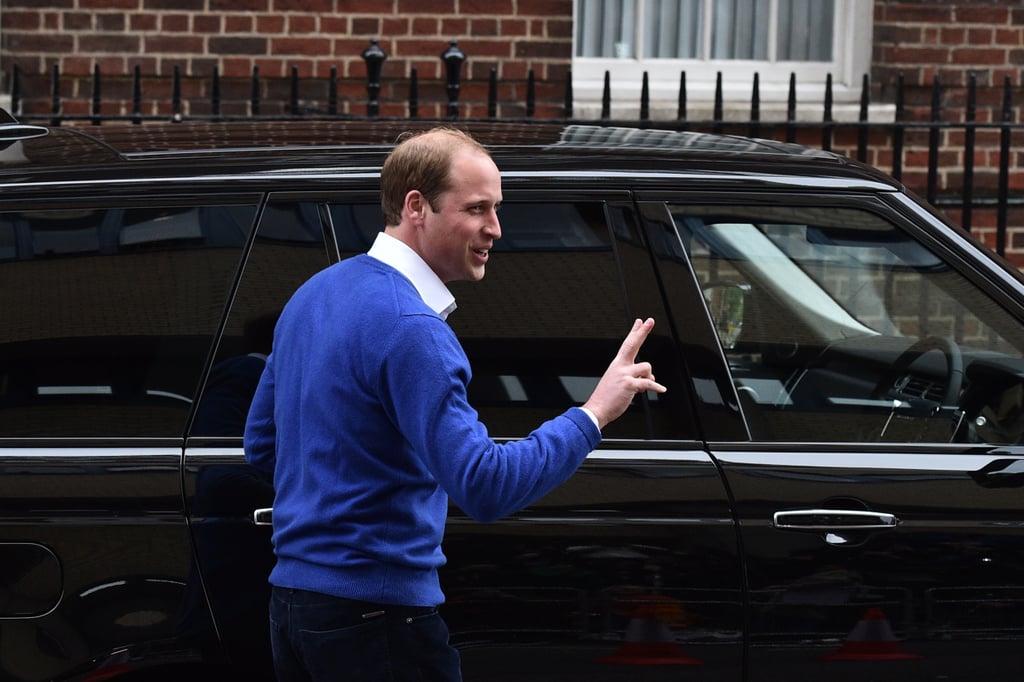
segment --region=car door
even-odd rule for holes
[[[686,377],[688,354],[674,332],[627,194],[538,191],[535,177],[528,188],[508,179],[500,216],[503,235],[491,252],[487,275],[481,282],[452,284],[459,308],[448,318],[469,356],[473,372],[468,395],[494,438],[522,438],[543,421],[585,401],[636,317],[654,316],[658,324],[641,352],[669,393],[643,396],[619,420],[606,427],[603,442],[569,481],[538,502],[493,524],[478,524],[452,507],[444,547],[448,562],[440,574],[447,601],[442,610],[461,655],[466,680],[741,680],[742,670],[742,585],[735,529],[727,495],[715,465],[700,442]]]
[[[152,663],[193,663],[210,647],[212,628],[201,593],[181,498],[180,468],[186,422],[256,207],[252,197],[210,197],[196,202],[166,201],[155,195],[96,200],[97,190],[75,200],[52,196],[52,186],[44,203],[8,191],[0,205],[0,503],[0,678],[7,680],[61,679],[76,674],[107,676]]]
[[[272,194],[259,211],[254,235],[246,251],[243,265],[192,422],[184,460],[185,499],[205,592],[221,641],[235,674],[251,679],[270,679],[273,675],[268,629],[269,575],[274,563],[271,541],[273,495],[272,476],[247,464],[241,442],[248,409],[271,347],[276,318],[295,289],[311,276],[338,259],[327,215],[316,196],[281,192]]]
[[[707,445],[726,476],[739,520],[749,594],[749,679],[912,680],[1015,680],[1024,660],[1024,585],[1023,422],[1024,334],[1020,287],[989,273],[970,243],[905,201],[833,195],[815,198],[750,193],[743,201],[708,193],[648,206],[659,247],[658,264],[679,314],[712,319],[735,390],[728,407],[744,421],[718,420]],[[721,405],[704,403],[705,411],[721,413]]]

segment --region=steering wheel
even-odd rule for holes
[[[954,340],[948,337],[928,336],[918,340],[900,354],[889,369],[884,372],[874,391],[874,397],[879,398],[893,397],[898,398],[906,398],[892,391],[894,382],[901,376],[924,354],[933,351],[938,351],[943,354],[945,362],[945,374],[946,386],[941,401],[941,406],[954,406],[958,404],[963,381],[963,359],[961,350]]]

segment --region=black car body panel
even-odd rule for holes
[[[483,282],[452,285],[460,308],[449,319],[472,361],[470,399],[496,439],[514,439],[587,396],[634,317],[651,315],[659,322],[643,353],[670,392],[639,397],[571,480],[538,503],[493,524],[479,525],[452,506],[444,548],[443,607],[468,680],[933,680],[1016,679],[1024,661],[1024,503],[1024,281],[1015,270],[880,173],[834,154],[765,140],[607,127],[458,122],[489,145],[503,174],[502,234]],[[266,617],[273,482],[245,464],[240,432],[276,314],[300,282],[329,264],[366,250],[382,223],[376,188],[380,165],[400,130],[430,121],[237,121],[220,123],[62,128],[0,143],[0,540],[0,679],[270,678]]]

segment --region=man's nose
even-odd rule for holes
[[[501,235],[501,231],[500,222],[497,215],[497,210],[492,208],[490,212],[489,220],[485,229],[488,236],[495,240],[500,239]]]

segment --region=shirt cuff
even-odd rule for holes
[[[597,419],[594,413],[588,408],[584,407],[578,408],[585,413],[591,420],[600,432],[600,427]]]

